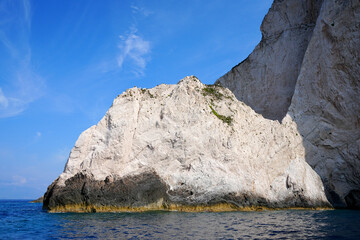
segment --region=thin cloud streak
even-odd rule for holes
[[[153,12],[148,10],[148,9],[142,7],[134,6],[136,5],[131,5],[132,13],[135,14],[139,13],[145,16],[146,17],[152,14],[153,14]]]
[[[16,48],[12,43],[7,37],[5,33],[4,32],[0,30],[0,42],[5,48],[11,56],[13,58],[18,58],[19,54],[17,49]]]
[[[9,101],[4,95],[1,88],[0,89],[0,108],[7,108],[9,104]]]
[[[0,181],[0,186],[22,186],[26,184],[28,182],[26,178],[22,176],[18,175],[15,175],[10,178],[12,178],[11,181]]]
[[[13,116],[17,115],[23,111],[24,111],[25,106],[26,104],[22,100],[14,98],[9,98],[5,96],[1,88],[0,89],[0,118],[10,117]]]
[[[12,177],[13,181],[9,184],[12,185],[19,185],[17,186],[21,185],[20,186],[25,184],[27,183],[27,179],[25,177],[17,175],[16,175]]]
[[[25,23],[27,26],[30,31],[31,23],[31,5],[29,1],[30,0],[23,0],[24,15]]]
[[[149,58],[148,54],[150,53],[150,42],[145,40],[140,36],[136,34],[137,29],[132,29],[131,33],[124,36],[120,36],[121,41],[118,47],[121,51],[117,59],[118,65],[121,69],[125,61],[129,61],[133,66],[134,73],[138,76],[144,76],[147,62]]]
[[[12,90],[7,91],[10,92],[6,95],[0,85],[0,118],[3,118],[15,116],[23,112],[28,106],[32,102],[40,98],[44,93],[45,86],[45,82],[40,76],[33,72],[31,68],[29,67],[30,63],[24,62],[22,67],[17,70],[14,74],[14,78],[12,82]]]
[[[30,103],[38,99],[44,94],[45,84],[44,79],[33,70],[31,60],[31,49],[29,41],[31,22],[31,3],[27,0],[23,0],[20,4],[10,5],[3,4],[1,12],[3,13],[3,17],[0,16],[0,22],[3,30],[0,30],[0,48],[6,49],[6,53],[7,62],[11,62],[11,64],[4,80],[8,84],[0,85],[0,118],[12,117],[18,115],[24,111]],[[6,6],[13,6],[13,8],[6,8]],[[21,33],[20,34],[14,35],[13,32]],[[11,36],[18,36],[17,38],[11,38]]]

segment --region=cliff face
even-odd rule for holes
[[[266,118],[276,120],[281,120],[287,113],[293,94],[304,56],[314,29],[322,0],[288,0],[284,1],[274,1],[271,8],[265,17],[261,26],[262,39],[251,54],[245,60],[235,67],[229,72],[216,81],[231,90],[239,100],[251,107],[258,113],[262,114]]]
[[[360,1],[325,1],[322,7],[318,21],[304,58],[289,113],[297,123],[299,131],[304,139],[304,145],[306,150],[308,163],[316,170],[322,178],[326,187],[328,197],[336,207],[360,207],[360,103]]]
[[[82,133],[72,150],[64,171],[56,181],[49,187],[44,200],[44,208],[53,211],[138,211],[156,209],[194,211],[209,210],[213,211],[249,209],[259,207],[277,208],[290,207],[320,207],[329,206],[324,193],[322,182],[318,176],[305,161],[305,152],[295,123],[288,117],[281,123],[265,119],[243,103],[236,100],[235,96],[227,89],[217,86],[204,86],[196,77],[186,77],[176,85],[161,85],[151,89],[130,89],[115,99],[112,106],[100,122]]]
[[[337,0],[307,1],[288,0],[274,2],[262,25],[263,39],[247,59],[218,80],[222,85],[231,89],[237,98],[243,101],[267,118],[281,120],[287,112],[297,124],[298,129],[303,139],[306,155],[306,160],[321,177],[325,186],[327,197],[335,207],[360,207],[360,70],[360,2],[356,0],[341,1]]]

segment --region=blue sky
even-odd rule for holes
[[[261,39],[260,26],[262,20],[271,5],[272,0],[203,0],[199,1],[147,0],[96,1],[90,0],[65,1],[61,0],[0,0],[0,199],[32,199],[43,195],[47,187],[63,170],[69,153],[80,133],[100,120],[111,105],[114,98],[128,88],[136,86],[146,88],[150,88],[162,83],[175,84],[186,75],[195,75],[204,83],[212,83],[248,56]]]

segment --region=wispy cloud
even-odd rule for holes
[[[153,12],[143,7],[132,5],[131,4],[132,13],[135,14],[139,13],[145,16],[146,17],[152,14],[153,14]]]
[[[117,62],[120,69],[125,65],[138,77],[143,77],[145,74],[146,66],[150,59],[151,46],[150,41],[144,39],[138,32],[137,24],[137,19],[140,17],[147,17],[153,13],[153,12],[143,7],[135,5],[130,6],[132,12],[134,24],[130,26],[128,33],[119,36],[120,42],[118,45],[120,52],[117,58]]]
[[[132,28],[129,34],[120,36],[121,43],[117,46],[121,51],[117,59],[118,65],[121,69],[125,61],[129,61],[132,65],[132,69],[137,76],[144,76],[144,72],[146,68],[146,65],[149,59],[150,47],[150,42],[145,40],[137,34],[137,29],[133,27]]]
[[[0,89],[0,118],[8,117],[17,115],[23,111],[26,104],[22,100],[15,98],[10,98],[6,97],[2,91],[1,87]]]
[[[1,88],[0,89],[0,107],[3,108],[7,108],[9,104],[9,101],[4,95]]]
[[[21,186],[26,184],[27,183],[27,179],[25,177],[18,175],[13,175],[10,179],[4,180],[0,180],[0,186]]]
[[[12,87],[8,88],[7,95],[0,85],[0,118],[4,118],[18,115],[26,109],[30,103],[36,100],[42,96],[44,92],[45,87],[45,83],[43,79],[31,70],[28,63],[23,63],[23,66],[19,68],[12,73],[13,75],[11,78],[11,86]]]
[[[17,175],[14,175],[12,178],[13,181],[9,184],[12,185],[23,185],[27,183],[27,179],[25,177]]]
[[[12,43],[7,37],[5,33],[4,32],[0,30],[0,42],[4,47],[5,49],[12,58],[18,58],[19,56],[18,50],[16,48]],[[1,15],[1,11],[0,13]]]
[[[23,3],[24,13],[24,17],[25,23],[30,30],[31,24],[31,5],[29,0],[23,0],[22,3]]]
[[[0,71],[4,74],[1,80],[3,80],[0,84],[0,118],[4,118],[14,116],[19,114],[27,108],[29,104],[42,96],[45,88],[45,81],[33,69],[31,61],[31,49],[29,41],[31,22],[31,3],[27,0],[23,0],[14,3],[13,1],[5,1],[0,4],[0,50],[3,49],[5,54],[1,57],[6,61],[0,67]]]

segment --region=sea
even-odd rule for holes
[[[220,213],[204,212],[200,213],[168,212],[163,211],[139,213],[48,213],[42,210],[42,203],[31,203],[27,200],[0,200],[0,239],[360,239],[360,211],[352,210],[289,210],[246,212],[226,212]]]

